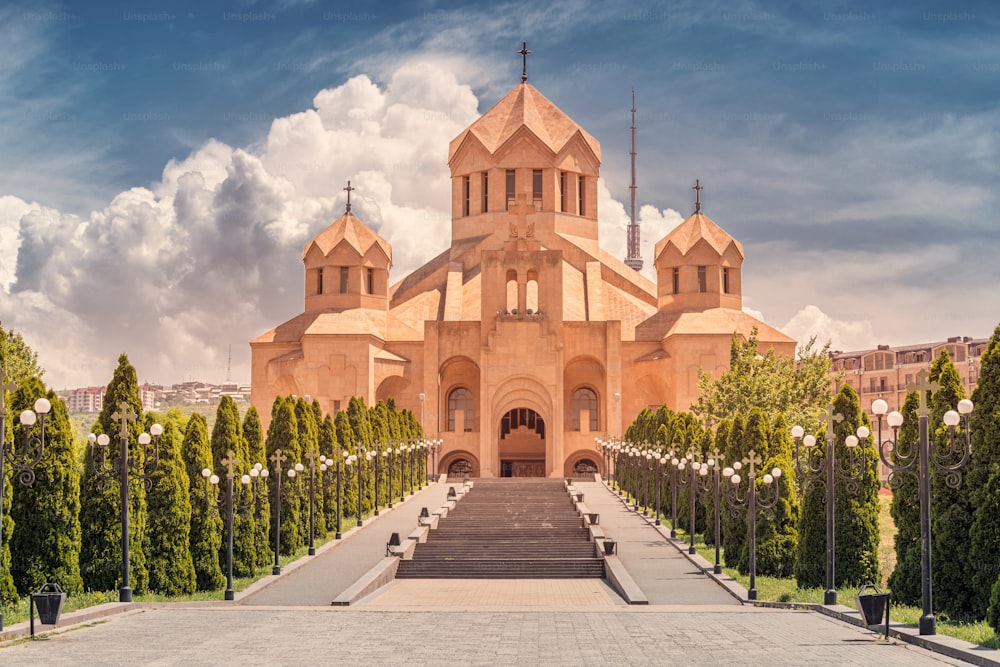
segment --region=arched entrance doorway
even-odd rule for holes
[[[501,477],[546,477],[545,444],[545,424],[541,416],[530,408],[515,408],[508,411],[501,419],[499,437],[499,468]]]

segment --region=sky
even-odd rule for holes
[[[638,196],[645,273],[653,279],[653,245],[693,211],[695,179],[701,179],[703,211],[744,245],[744,308],[803,343],[813,335],[839,351],[928,342],[955,336],[988,337],[1000,321],[1000,225],[997,218],[1000,153],[1000,10],[988,2],[797,3],[708,0],[672,2],[335,2],[276,0],[209,3],[168,1],[7,3],[0,6],[0,324],[25,336],[55,389],[108,383],[120,353],[127,353],[143,383],[250,381],[249,340],[303,311],[302,246],[344,212],[345,182],[351,179],[353,212],[394,245],[393,283],[449,246],[448,142],[521,81],[521,42],[528,42],[528,81],[602,143],[599,219],[602,248],[625,257],[631,91],[636,95]]]

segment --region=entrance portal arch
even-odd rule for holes
[[[545,386],[533,377],[520,376],[507,379],[499,385],[493,395],[491,414],[496,440],[492,449],[497,473],[501,477],[517,476],[546,477],[552,470],[552,439],[554,435],[553,402]]]

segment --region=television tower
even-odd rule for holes
[[[630,153],[631,163],[630,206],[630,221],[627,228],[627,256],[624,263],[635,271],[641,271],[643,264],[643,260],[641,256],[639,226],[636,220],[636,155],[635,96],[633,88],[632,93],[631,124],[631,149]]]

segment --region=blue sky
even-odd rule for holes
[[[623,256],[630,89],[636,88],[639,132],[639,199],[647,267],[654,243],[693,208],[691,186],[700,177],[706,213],[745,245],[745,306],[800,339],[814,332],[840,349],[922,342],[954,335],[988,336],[1000,319],[1000,237],[996,189],[1000,157],[1000,12],[987,3],[904,2],[860,3],[647,2],[605,3],[319,2],[278,0],[240,3],[126,2],[6,4],[0,11],[0,290],[0,320],[33,343],[56,386],[105,383],[119,351],[129,352],[143,379],[164,382],[223,376],[231,344],[235,379],[249,378],[247,340],[301,310],[301,245],[342,211],[342,185],[349,178],[368,187],[356,211],[397,247],[396,280],[447,245],[447,140],[520,81],[520,41],[529,42],[528,80],[603,144],[602,246]]]

